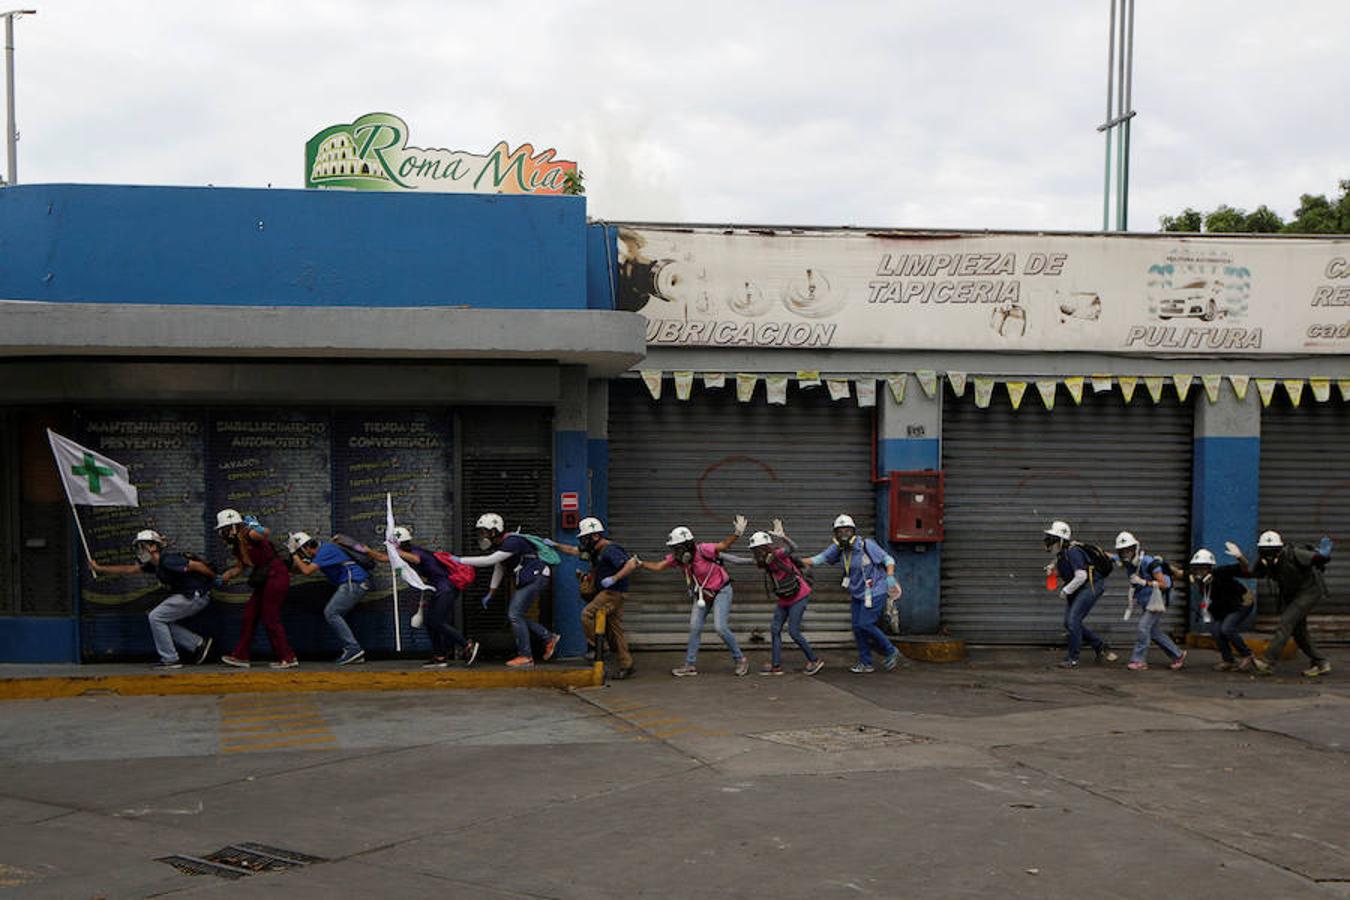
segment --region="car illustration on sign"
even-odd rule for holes
[[[1163,320],[1175,318],[1197,318],[1205,322],[1213,321],[1219,314],[1219,300],[1224,290],[1224,285],[1221,279],[1199,279],[1170,290],[1160,298],[1158,309],[1158,317]]]

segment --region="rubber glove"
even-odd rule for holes
[[[1144,586],[1148,584],[1148,581],[1137,574],[1135,574],[1130,576],[1130,584],[1137,586]]]
[[[252,529],[258,531],[264,530],[263,525],[257,517],[253,515],[243,517],[243,522]]]
[[[550,538],[546,537],[542,539],[542,540],[545,545],[549,547],[554,547],[558,546],[557,542]]]
[[[1225,542],[1225,550],[1228,555],[1237,558],[1242,558],[1243,555],[1241,549],[1234,543],[1230,541]]]
[[[487,592],[481,600],[481,605],[483,609],[487,609],[493,597],[492,591]]]
[[[601,589],[608,589],[613,586],[617,579],[613,576],[607,576],[599,582]]]
[[[412,617],[410,623],[411,627],[416,628],[421,628],[423,624],[423,611],[421,607],[419,607]]]
[[[785,537],[785,532],[783,520],[775,517],[772,521],[772,525],[771,534],[780,537]]]
[[[892,574],[886,576],[887,593],[888,599],[893,600],[899,599],[902,593],[901,588],[895,576]]]
[[[1316,551],[1319,555],[1330,559],[1333,548],[1333,544],[1329,536],[1323,536],[1316,547]]]
[[[733,520],[733,527],[736,535],[739,536],[743,535],[748,525],[748,519],[743,515],[737,515]]]

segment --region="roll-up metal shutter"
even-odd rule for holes
[[[1286,542],[1315,545],[1323,535],[1331,536],[1337,553],[1324,571],[1330,598],[1318,606],[1314,616],[1350,614],[1350,530],[1350,480],[1341,467],[1350,455],[1350,405],[1338,402],[1314,403],[1309,396],[1297,409],[1281,394],[1262,415],[1260,462],[1260,528],[1278,530]],[[1270,583],[1264,579],[1260,585],[1262,613],[1276,611]]]
[[[1032,395],[1015,411],[1006,402],[981,409],[946,392],[943,415],[942,456],[946,473],[945,542],[942,548],[941,611],[943,624],[956,636],[980,643],[1054,644],[1063,640],[1063,600],[1045,590],[1043,531],[1055,518],[1068,521],[1076,538],[1112,549],[1119,530],[1133,531],[1145,551],[1182,563],[1187,559],[1192,461],[1192,410],[1170,397],[1155,405],[1141,387],[1127,406],[1119,392],[1097,394],[1087,390],[1080,406],[1065,397],[1050,412]],[[1126,581],[1117,569],[1087,624],[1119,649],[1133,643],[1138,614],[1124,623]],[[1173,634],[1184,632],[1186,597],[1174,592],[1167,625]]]
[[[804,553],[815,553],[829,541],[831,521],[842,511],[854,516],[861,534],[874,534],[875,502],[871,481],[872,410],[858,408],[853,400],[831,403],[824,388],[791,391],[786,406],[767,406],[760,395],[751,403],[738,403],[730,387],[723,391],[699,391],[687,402],[667,395],[654,402],[640,381],[613,381],[610,387],[609,529],[613,539],[649,561],[663,558],[668,531],[679,524],[691,528],[699,541],[719,541],[730,533],[734,515],[747,515],[751,530],[769,530],[773,517],[780,517]],[[641,572],[634,576],[624,622],[635,647],[684,646],[690,609],[681,576],[670,571],[657,574]],[[731,626],[747,649],[767,640],[772,611],[759,571],[749,565],[728,565],[736,586]],[[815,581],[815,595],[804,622],[811,641],[826,643],[850,641],[849,606],[837,569],[822,569]],[[722,646],[709,624],[703,641],[706,649]],[[731,551],[749,554],[742,540]]]

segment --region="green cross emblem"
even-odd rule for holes
[[[81,465],[71,467],[71,473],[80,476],[87,477],[89,490],[93,494],[101,494],[101,476],[114,476],[115,472],[109,468],[99,465],[91,454],[85,452]]]

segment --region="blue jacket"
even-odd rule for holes
[[[813,566],[841,563],[847,575],[850,596],[856,602],[862,602],[870,591],[873,598],[884,600],[887,594],[886,567],[894,565],[894,559],[872,538],[855,537],[847,553],[842,552],[837,543],[832,543],[810,560]]]

